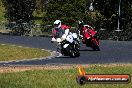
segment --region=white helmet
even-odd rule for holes
[[[54,23],[55,28],[60,28],[61,26],[61,21],[60,20],[56,20]]]

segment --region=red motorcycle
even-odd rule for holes
[[[82,30],[82,35],[83,35],[82,39],[82,43],[85,44],[86,44],[87,47],[91,47],[92,49],[96,51],[100,51],[99,44],[99,39],[96,38],[96,34],[98,33],[94,30],[94,28],[88,25],[84,25],[83,29]]]

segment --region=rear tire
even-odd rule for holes
[[[92,46],[93,50],[98,51],[100,51],[99,45],[95,42],[97,41],[92,41]]]

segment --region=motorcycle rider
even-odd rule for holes
[[[92,35],[95,35],[97,33],[92,26],[88,25],[84,25],[84,22],[83,21],[79,21],[78,24],[79,35],[82,39],[82,43],[85,44],[85,41],[84,36],[85,36],[89,37],[87,38],[96,37]]]
[[[73,45],[76,40],[80,45],[80,43],[79,39],[76,34],[77,33],[72,33],[68,30],[72,27],[66,25],[62,25],[60,20],[56,20],[54,23],[54,29],[52,31],[52,38],[51,42],[57,41],[56,40],[56,38],[61,38],[62,42],[66,37],[68,35],[72,35],[72,36],[74,40]]]
[[[62,41],[66,39],[66,41],[68,41],[70,46],[70,45],[74,51],[76,50],[77,53],[77,50],[79,48],[79,46],[77,47],[77,44],[75,40],[77,39],[77,34],[76,33],[71,33],[71,32],[69,32],[70,27],[66,25],[62,25],[60,20],[57,20],[54,22],[54,29],[52,30],[52,39],[51,42],[54,42],[57,41],[57,39],[61,39],[59,40],[60,42],[59,42],[59,45],[62,45],[58,49],[61,50],[61,52],[63,54],[65,53],[65,49],[63,48],[64,47],[63,44],[61,44]],[[77,47],[77,49],[75,49]],[[70,41],[67,40],[70,40]],[[65,41],[64,41],[65,42]],[[80,55],[80,54],[79,54]]]
[[[83,37],[82,34],[82,30],[84,26],[84,25],[83,21],[79,21],[78,24],[78,29],[80,38],[81,37]]]
[[[66,25],[62,25],[60,20],[56,20],[55,22],[54,20],[54,29],[52,31],[52,41],[51,39],[52,42],[57,40],[55,39],[57,38],[61,38],[65,33],[65,36],[67,36],[69,32],[70,27]]]

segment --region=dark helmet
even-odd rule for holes
[[[84,23],[83,21],[79,21],[78,24],[79,27],[83,27]]]

